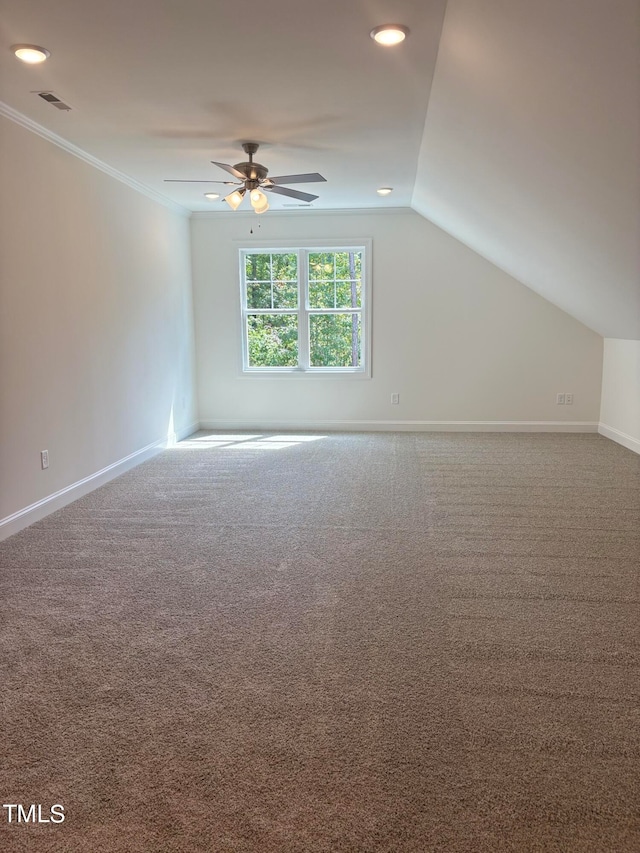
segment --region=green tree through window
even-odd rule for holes
[[[242,298],[245,370],[321,370],[364,372],[364,312],[366,307],[364,278],[365,246],[345,248],[253,251],[243,250],[241,255]]]

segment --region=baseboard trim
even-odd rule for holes
[[[615,442],[640,455],[640,440],[637,439],[621,431],[602,423],[598,424],[598,433]]]
[[[152,443],[98,471],[0,520],[0,541],[5,539],[96,489],[161,452],[175,443],[201,429],[261,430],[265,431],[284,430],[366,432],[391,431],[476,432],[535,432],[598,433],[640,454],[640,441],[620,431],[601,423],[589,422],[515,421],[327,421],[282,421],[205,419],[189,425],[165,438]]]
[[[344,431],[435,431],[458,432],[546,432],[595,433],[599,430],[597,422],[507,421],[384,421],[354,421],[322,420],[308,421],[300,420],[284,421],[200,419],[200,429],[262,430],[266,431],[279,430]]]
[[[196,422],[162,439],[152,443],[82,479],[0,520],[0,541],[5,539],[101,486],[156,455],[199,429],[200,424]]]

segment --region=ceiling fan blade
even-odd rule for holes
[[[215,165],[223,169],[237,178],[243,181],[245,180],[246,176],[229,164],[225,164],[214,161],[210,161]]]
[[[164,179],[164,182],[178,182],[201,183],[212,183],[228,185],[241,185],[241,182],[222,181],[208,180],[174,179]]]
[[[283,187],[277,186],[269,187],[265,186],[264,189],[267,191],[295,198],[306,202],[310,202],[318,198],[319,196]]]
[[[305,174],[301,174],[284,176],[270,177],[269,180],[276,184],[304,183],[309,182],[325,182],[326,180],[323,176],[318,173],[309,173]]]

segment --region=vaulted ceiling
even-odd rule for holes
[[[223,202],[204,199],[205,191],[227,192],[223,184],[165,183],[167,178],[219,181],[229,178],[211,160],[233,164],[246,159],[240,142],[250,140],[262,143],[256,158],[274,175],[320,171],[328,182],[295,187],[320,196],[310,207],[316,210],[410,207],[605,337],[640,339],[640,0],[260,0],[55,0],[0,0],[0,97],[5,115],[70,143],[160,197],[191,211],[230,211]],[[381,48],[368,36],[372,27],[391,21],[409,26],[410,36],[397,48]],[[8,49],[16,43],[40,44],[52,53],[44,65],[25,66]],[[294,199],[270,195],[271,210],[301,210]],[[72,108],[60,111],[36,95],[49,90]],[[375,193],[380,185],[395,188],[385,199]]]

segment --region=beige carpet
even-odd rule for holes
[[[0,815],[0,850],[56,853],[245,851],[252,853],[578,851],[640,851],[640,457],[597,435],[456,434],[372,434],[257,438],[201,434],[0,544],[2,595],[2,804],[65,806],[64,823],[8,823],[6,808]]]

